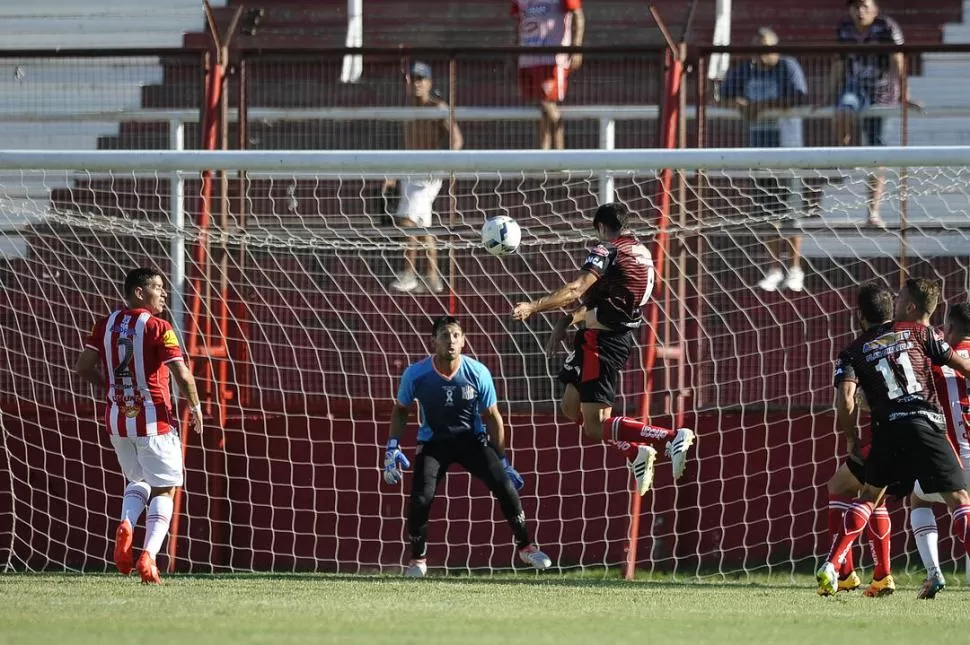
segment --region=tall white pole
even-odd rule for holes
[[[346,43],[346,48],[359,48],[363,46],[363,0],[347,0],[347,7],[348,17]],[[341,83],[351,83],[359,81],[362,74],[362,57],[358,55],[344,55],[341,76]]]
[[[177,335],[181,340],[184,327],[185,297],[185,244],[184,229],[185,225],[184,194],[184,181],[181,171],[175,170],[170,176],[170,222],[174,231],[170,244],[170,308],[172,323]],[[174,119],[169,122],[170,134],[170,149],[180,151],[184,149],[184,123],[179,119]]]
[[[716,14],[713,41],[712,45],[721,46],[729,46],[731,39],[731,0],[716,0]],[[730,55],[726,53],[716,53],[711,56],[708,68],[708,79],[714,81],[722,81],[727,73],[730,62]]]

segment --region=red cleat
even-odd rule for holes
[[[137,569],[140,575],[143,584],[161,584],[159,572],[155,561],[147,552],[143,551],[137,562]]]
[[[133,529],[129,521],[125,518],[118,526],[116,530],[115,539],[114,558],[117,570],[124,575],[129,575],[133,567],[133,551],[132,547],[133,539]]]

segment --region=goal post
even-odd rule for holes
[[[672,219],[664,277],[653,295],[659,309],[652,422],[670,425],[680,396],[699,438],[685,477],[675,484],[661,455],[654,488],[643,500],[637,547],[639,569],[670,571],[683,578],[808,569],[825,546],[824,484],[838,464],[830,378],[835,352],[853,336],[854,290],[871,279],[895,287],[904,274],[932,277],[942,282],[948,303],[967,298],[970,239],[969,147],[768,149],[374,152],[200,151],[0,151],[0,332],[4,365],[0,370],[0,491],[13,502],[0,508],[0,561],[10,568],[107,570],[112,559],[109,540],[124,485],[99,422],[98,401],[70,372],[84,333],[120,300],[120,280],[129,267],[151,263],[172,276],[173,285],[228,281],[225,300],[182,309],[228,349],[202,359],[228,374],[224,444],[190,436],[176,570],[396,572],[407,557],[404,517],[410,474],[401,488],[386,487],[379,471],[392,398],[403,367],[429,353],[430,319],[454,306],[468,333],[469,351],[494,373],[513,463],[526,479],[522,502],[536,539],[561,568],[623,567],[628,546],[630,477],[614,449],[589,442],[557,409],[560,360],[542,352],[552,317],[516,324],[509,315],[515,302],[554,290],[574,277],[594,236],[590,219],[605,186],[637,215],[632,228],[649,243],[654,237],[663,168],[683,170],[669,200],[685,217]],[[455,470],[441,487],[432,516],[429,558],[431,568],[485,572],[513,567],[511,535],[483,486]],[[395,225],[395,197],[381,193],[386,179],[445,179],[430,227],[408,230]],[[419,288],[404,293],[391,288],[415,233],[432,236],[445,289],[437,293],[426,278],[424,250],[418,254]],[[523,228],[523,242],[515,255],[495,259],[480,248],[479,231],[486,217],[512,215]],[[203,170],[227,172],[229,194],[212,197],[227,215],[202,232],[196,227]],[[645,396],[641,338],[619,383],[616,411],[636,415]],[[777,239],[799,238],[803,288],[780,280],[770,292],[757,285],[776,266],[789,267],[789,249]],[[885,177],[880,228],[866,225],[871,174]],[[196,264],[199,243],[225,249],[222,263]],[[916,551],[898,530],[894,554],[908,559]],[[947,539],[940,551],[956,562],[959,549]],[[403,449],[414,456],[413,418]],[[228,315],[225,328],[211,323],[223,305]],[[903,527],[904,515],[894,506],[894,523]]]

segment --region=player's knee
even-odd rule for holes
[[[167,496],[171,497],[174,496],[177,487],[152,487],[151,489],[150,498],[152,499],[159,496]]]
[[[543,117],[547,122],[556,123],[561,119],[561,113],[557,104],[553,102],[542,102],[540,105],[540,109]]]
[[[589,416],[584,418],[583,429],[585,435],[592,440],[601,441],[603,437],[602,421],[596,416]]]
[[[580,407],[578,403],[565,399],[560,402],[560,409],[564,416],[571,421],[578,422],[580,419]]]

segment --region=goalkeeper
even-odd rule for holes
[[[401,469],[411,466],[400,448],[399,441],[407,423],[413,401],[419,400],[420,424],[407,527],[411,548],[411,559],[404,575],[410,577],[423,577],[426,573],[427,530],[429,514],[438,484],[445,476],[450,465],[456,463],[486,484],[498,501],[515,537],[520,559],[536,569],[548,569],[552,562],[530,539],[517,490],[524,486],[523,479],[511,466],[504,454],[504,429],[491,373],[482,363],[461,354],[465,341],[463,330],[453,316],[441,316],[432,324],[435,354],[407,367],[403,375],[391,418],[390,438],[387,443],[384,464],[384,480],[393,486],[402,480]]]

